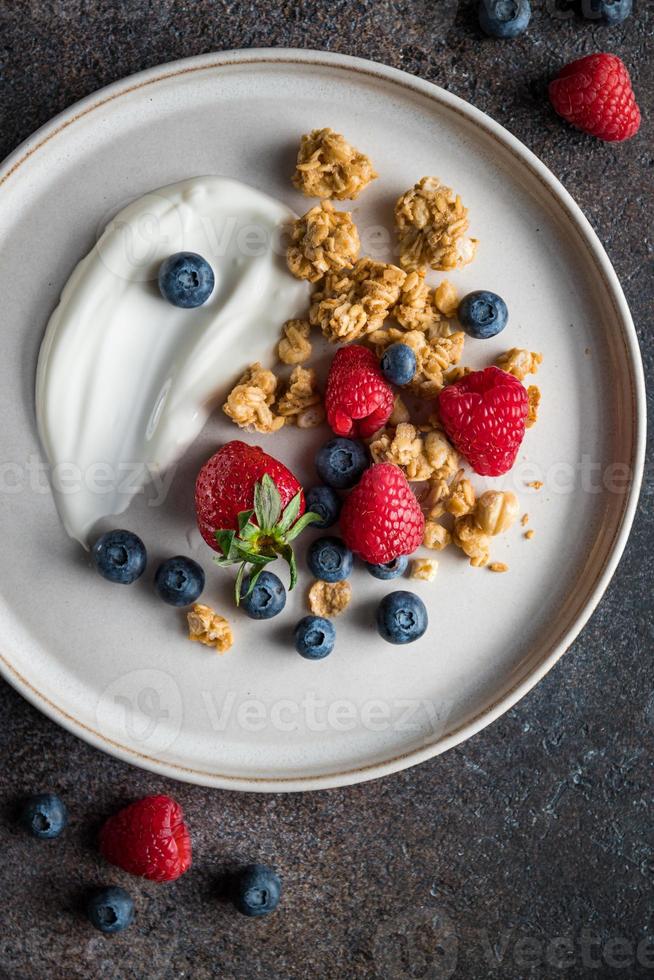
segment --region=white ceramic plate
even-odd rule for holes
[[[475,733],[515,703],[555,663],[585,623],[615,570],[632,521],[644,456],[644,386],[636,337],[619,283],[591,227],[563,188],[530,152],[492,120],[447,92],[397,70],[337,55],[278,49],[209,55],[147,71],[89,97],[48,124],[7,159],[0,174],[2,468],[0,630],[3,676],[51,718],[105,751],[160,773],[207,785],[247,790],[297,790],[346,784],[390,773],[435,755]],[[479,368],[511,345],[543,351],[541,418],[528,433],[514,475],[495,484],[515,487],[536,535],[526,542],[519,527],[494,543],[493,558],[510,564],[508,575],[473,569],[454,548],[443,553],[436,583],[414,585],[429,606],[431,625],[424,639],[404,649],[383,644],[372,627],[375,603],[387,587],[357,569],[352,607],[337,623],[339,647],[327,661],[309,664],[294,653],[288,635],[304,608],[303,587],[294,592],[284,614],[266,626],[234,615],[235,647],[222,658],[185,639],[183,614],[164,606],[152,595],[150,575],[129,590],[109,585],[90,572],[88,557],[64,536],[41,467],[33,412],[34,370],[45,323],[74,264],[87,252],[105,221],[125,203],[151,189],[193,175],[216,173],[239,178],[305,211],[307,203],[288,182],[300,134],[325,124],[343,132],[372,157],[382,177],[366,190],[353,210],[369,251],[371,227],[390,224],[393,200],[419,177],[433,173],[458,190],[470,211],[472,233],[482,241],[475,263],[452,277],[462,291],[488,287],[506,296],[512,314],[509,329],[493,342],[468,342],[464,362]],[[229,587],[193,528],[192,483],[200,462],[236,431],[216,416],[182,462],[161,507],[148,492],[119,521],[141,534],[151,549],[151,569],[164,556],[184,552],[200,558],[210,575],[205,600],[225,610]],[[289,431],[266,444],[311,483],[313,446],[325,436]],[[225,366],[224,386],[246,363],[248,338],[243,338],[243,363]],[[542,479],[540,493],[525,485]]]

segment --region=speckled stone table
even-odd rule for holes
[[[404,774],[349,789],[296,796],[247,796],[171,783],[106,757],[50,723],[3,683],[0,687],[1,803],[0,977],[15,980],[94,978],[341,978],[630,977],[654,974],[654,842],[652,831],[654,696],[652,599],[654,535],[650,468],[631,542],[607,595],[578,642],[538,687],[502,719],[460,748]],[[373,58],[435,81],[489,113],[532,148],[572,192],[599,233],[623,283],[639,330],[647,370],[651,377],[654,345],[650,328],[654,297],[651,256],[654,220],[652,131],[654,3],[636,0],[637,12],[625,25],[610,29],[556,11],[567,3],[537,0],[529,34],[509,44],[481,38],[469,2],[450,0],[353,0],[241,3],[228,0],[7,0],[0,5],[0,151],[2,156],[60,109],[109,82],[151,65],[216,49],[270,45],[322,48]],[[137,907],[137,923],[127,934],[108,939],[90,929],[79,910],[84,890],[106,876],[93,844],[98,824],[115,806],[151,791],[173,792],[183,805],[193,829],[197,859],[192,872],[168,888],[130,880]],[[604,49],[619,53],[629,65],[646,119],[639,137],[624,146],[605,146],[575,133],[557,120],[544,98],[546,80],[561,64],[584,53]],[[256,858],[278,866],[286,885],[283,906],[273,917],[258,922],[241,918],[219,899],[219,878],[240,862]],[[48,786],[62,793],[73,811],[70,829],[60,841],[36,845],[16,829],[12,816],[17,797]]]

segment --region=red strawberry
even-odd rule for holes
[[[184,822],[182,809],[176,801],[164,795],[152,795],[135,802],[108,818],[100,831],[100,851],[107,861],[134,875],[141,876],[159,882],[175,880],[191,867],[191,842],[188,830]]]
[[[198,526],[205,541],[223,556],[215,561],[223,568],[238,563],[240,567],[236,582],[236,602],[239,604],[241,583],[248,566],[253,566],[249,579],[249,592],[253,588],[259,573],[279,555],[289,563],[291,574],[290,588],[294,587],[297,577],[295,558],[290,543],[309,524],[319,519],[318,515],[305,512],[305,503],[302,487],[287,467],[261,449],[238,441],[230,441],[204,464],[196,480],[195,501]]]
[[[438,403],[441,422],[449,439],[477,473],[490,476],[497,476],[505,473],[512,467],[525,433],[525,422],[528,412],[528,397],[526,389],[514,376],[492,365],[481,371],[473,372],[443,389],[440,394]]]
[[[549,98],[556,112],[574,126],[605,141],[623,141],[635,135],[639,129],[641,117],[632,87],[628,69],[618,56],[607,53],[596,53],[581,58],[565,66],[549,84]]]
[[[393,409],[394,395],[380,368],[378,360],[372,351],[359,345],[352,345],[339,349],[335,355],[328,376],[325,395],[325,403],[328,422],[336,435],[347,436],[369,437],[385,425]]]
[[[349,548],[367,562],[374,564],[386,563],[399,556],[412,553],[422,542],[424,530],[424,516],[404,474],[400,468],[390,463],[378,463],[367,469],[358,484],[346,499],[340,515],[340,525],[342,536]]]

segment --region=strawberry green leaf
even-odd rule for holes
[[[232,550],[236,534],[234,530],[219,530],[215,532],[215,538],[225,557],[227,558]]]
[[[238,527],[239,533],[242,533],[246,527],[250,522],[251,518],[254,514],[254,509],[250,509],[239,512],[238,517]]]
[[[297,582],[297,564],[293,550],[289,545],[285,545],[279,550],[280,557],[287,561],[289,566],[290,576],[289,591],[293,589]]]
[[[261,480],[254,485],[254,505],[257,521],[261,529],[271,529],[275,526],[281,515],[281,499],[278,489],[269,474],[264,474]]]
[[[236,605],[239,606],[240,604],[242,587],[242,583],[246,567],[246,563],[242,563],[239,568],[236,578],[235,583],[235,597]]]
[[[302,495],[300,490],[288,504],[284,510],[280,520],[277,525],[277,529],[284,532],[288,531],[298,517],[300,508]]]
[[[285,535],[286,542],[289,542],[293,540],[308,526],[312,523],[322,520],[319,514],[312,512],[307,512],[297,521]]]

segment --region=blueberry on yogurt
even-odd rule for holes
[[[159,288],[162,295],[172,305],[183,308],[195,308],[205,304],[214,289],[215,279],[213,270],[208,262],[201,256],[192,252],[180,252],[172,255],[165,259],[159,268],[158,279]]]

